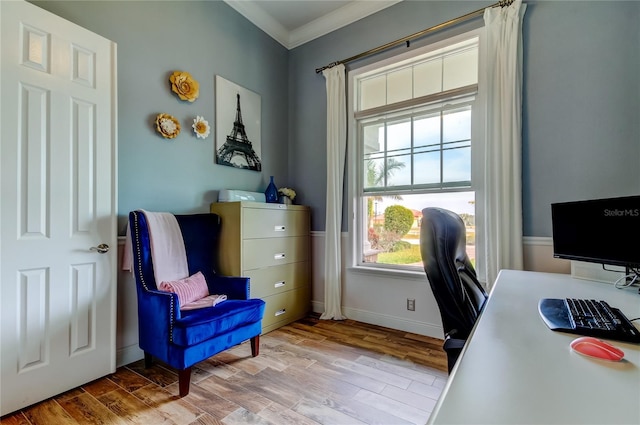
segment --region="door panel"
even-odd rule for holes
[[[18,369],[20,373],[45,364],[49,362],[49,316],[46,311],[48,303],[49,284],[47,269],[21,271],[19,277],[18,324],[19,322],[18,338],[19,342]]]

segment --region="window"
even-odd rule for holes
[[[419,243],[421,211],[425,207],[436,206],[452,210],[461,216],[467,227],[467,253],[475,262],[475,220],[481,188],[475,175],[477,156],[483,151],[482,108],[479,100],[479,34],[475,32],[452,39],[402,58],[374,65],[352,72],[350,81],[353,107],[353,138],[356,148],[351,152],[357,169],[354,184],[355,264],[361,266],[406,270],[422,270]]]

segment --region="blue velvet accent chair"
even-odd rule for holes
[[[178,297],[175,293],[159,291],[155,280],[148,225],[145,214],[141,211],[133,211],[128,215],[133,253],[132,265],[137,288],[139,332],[139,346],[144,351],[145,367],[150,367],[153,356],[178,370],[180,398],[188,394],[192,365],[250,339],[252,357],[259,355],[259,337],[261,333],[265,304],[262,299],[249,299],[249,278],[220,276],[216,272],[217,252],[224,247],[218,247],[222,219],[216,214],[201,214],[175,215],[184,240],[189,276],[201,271],[206,280],[210,294],[226,294],[228,299],[212,307],[180,311]]]

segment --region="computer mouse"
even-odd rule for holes
[[[611,361],[621,361],[624,357],[624,352],[618,348],[602,340],[592,337],[582,337],[574,339],[570,344],[571,348],[578,353],[583,355]]]

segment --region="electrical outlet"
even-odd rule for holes
[[[411,311],[415,311],[415,299],[407,299],[407,310]]]

